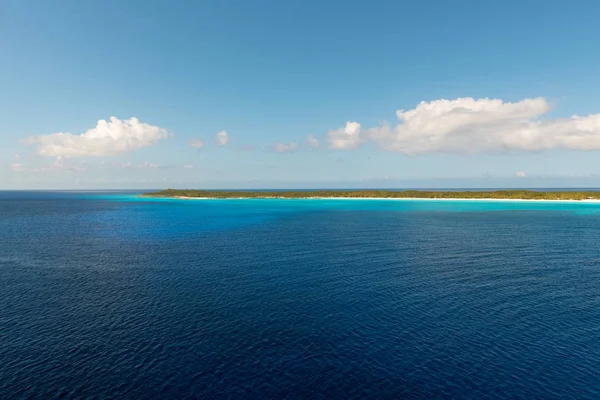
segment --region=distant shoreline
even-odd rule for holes
[[[432,198],[384,197],[380,198],[370,197],[296,197],[292,198],[288,197],[229,197],[225,198],[213,197],[188,197],[180,196],[174,197],[152,196],[146,196],[142,195],[141,197],[187,200],[365,200],[363,201],[376,200],[403,201],[472,201],[495,202],[545,202],[576,203],[600,203],[600,199],[584,199],[580,200],[574,199],[555,200],[549,199],[528,199],[506,198]]]
[[[488,191],[465,191],[457,192],[415,191],[411,190],[399,191],[365,190],[333,191],[322,190],[308,191],[280,191],[276,192],[256,191],[216,191],[194,190],[180,190],[168,189],[162,191],[142,194],[141,197],[192,200],[246,200],[250,199],[279,200],[392,200],[418,201],[422,200],[443,201],[511,201],[522,202],[526,201],[557,202],[600,203],[600,192],[539,192],[523,190]]]

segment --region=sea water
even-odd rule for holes
[[[379,200],[188,200],[142,199],[131,193],[0,192],[0,399],[186,399],[190,398],[324,399],[379,398],[425,399],[446,398],[481,399],[600,398],[600,203]]]

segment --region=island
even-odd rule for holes
[[[600,192],[588,191],[550,191],[516,190],[472,191],[468,190],[458,191],[401,190],[309,190],[303,191],[293,190],[271,191],[231,190],[193,190],[167,189],[155,192],[145,193],[140,196],[145,197],[191,199],[441,199],[522,200],[579,201],[600,201]]]

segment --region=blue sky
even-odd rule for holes
[[[600,36],[600,1],[433,1],[423,2],[383,1],[59,1],[7,0],[0,4],[0,188],[318,187],[427,186],[600,186],[600,97],[600,54],[596,49]]]

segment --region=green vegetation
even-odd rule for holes
[[[314,198],[406,198],[429,199],[516,199],[539,200],[573,200],[600,199],[600,192],[569,192],[565,191],[547,192],[520,190],[476,191],[426,191],[406,190],[400,191],[378,190],[323,190],[301,191],[279,191],[275,192],[265,191],[220,191],[198,190],[184,190],[169,189],[151,193],[142,194],[146,197],[184,198],[209,198],[222,199],[245,198],[268,199],[291,199]]]

